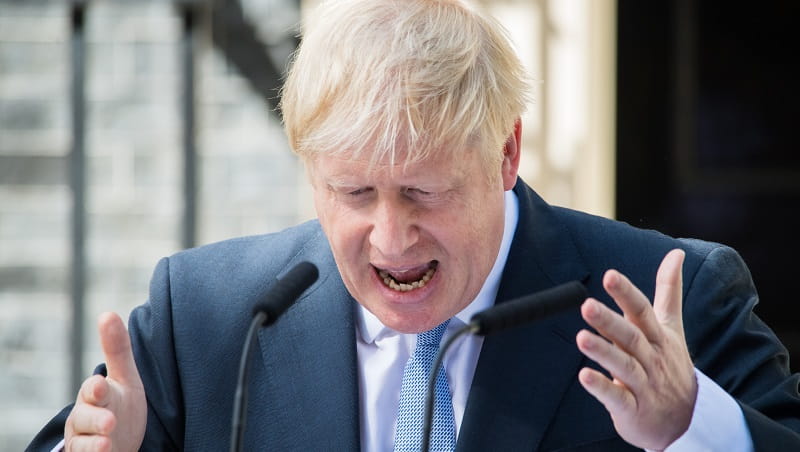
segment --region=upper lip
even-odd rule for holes
[[[385,265],[386,266],[373,263],[372,266],[379,270],[395,273],[402,273],[414,270],[426,269],[434,266],[438,262],[434,260],[430,260],[420,264],[394,265],[389,264]]]

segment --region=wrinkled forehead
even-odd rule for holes
[[[371,168],[379,169],[404,168],[420,164],[429,164],[470,158],[481,154],[482,145],[480,139],[476,135],[472,137],[455,137],[430,133],[426,135],[411,138],[405,133],[399,133],[389,138],[391,131],[378,131],[375,136],[362,146],[323,149],[321,154],[347,160],[364,162]]]
[[[322,149],[304,156],[306,162],[316,162],[320,165],[329,165],[335,162],[340,165],[346,165],[364,171],[392,174],[398,174],[411,173],[427,167],[444,168],[456,166],[476,160],[476,166],[487,166],[484,153],[479,142],[462,144],[422,145],[411,148],[398,139],[397,145],[389,147],[370,144],[353,148],[334,148]]]
[[[424,180],[429,182],[438,179],[453,179],[468,174],[472,177],[479,177],[490,174],[491,170],[485,163],[481,154],[471,147],[463,149],[436,149],[421,157],[417,154],[411,154],[401,151],[394,156],[384,155],[378,159],[368,150],[353,152],[314,153],[304,158],[310,175],[322,177],[333,184],[348,185],[355,180],[369,179],[375,181],[385,179],[402,180],[410,184]]]

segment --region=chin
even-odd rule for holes
[[[429,330],[434,328],[446,320],[448,317],[441,319],[434,313],[423,311],[408,312],[408,311],[389,310],[387,315],[378,317],[384,325],[392,329],[401,333],[414,334]]]

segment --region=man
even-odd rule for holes
[[[731,248],[694,240],[680,240],[547,204],[517,177],[520,155],[520,117],[527,101],[525,73],[498,24],[457,0],[342,0],[323,5],[310,21],[285,86],[282,103],[286,129],[292,148],[306,163],[319,219],[273,235],[238,239],[183,252],[160,262],[152,280],[149,301],[131,314],[128,334],[117,315],[102,315],[99,326],[108,373],[87,378],[75,401],[34,440],[33,448],[51,448],[63,437],[67,450],[222,450],[228,446],[236,368],[252,306],[275,278],[302,260],[317,264],[321,277],[274,325],[260,331],[250,377],[249,415],[244,441],[247,450],[400,450],[407,433],[405,366],[416,358],[417,333],[446,330],[445,337],[490,305],[577,279],[591,294],[578,313],[568,313],[481,339],[473,336],[459,342],[444,361],[447,403],[436,417],[457,450],[787,450],[800,448],[800,399],[797,375],[789,375],[785,349],[752,312],[757,297],[745,265]],[[407,444],[419,445],[419,433]]]

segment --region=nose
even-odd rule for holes
[[[416,224],[416,215],[413,207],[400,200],[384,200],[379,202],[374,213],[372,228],[369,235],[369,239],[371,246],[379,251],[384,258],[400,258],[419,241],[419,230]]]

